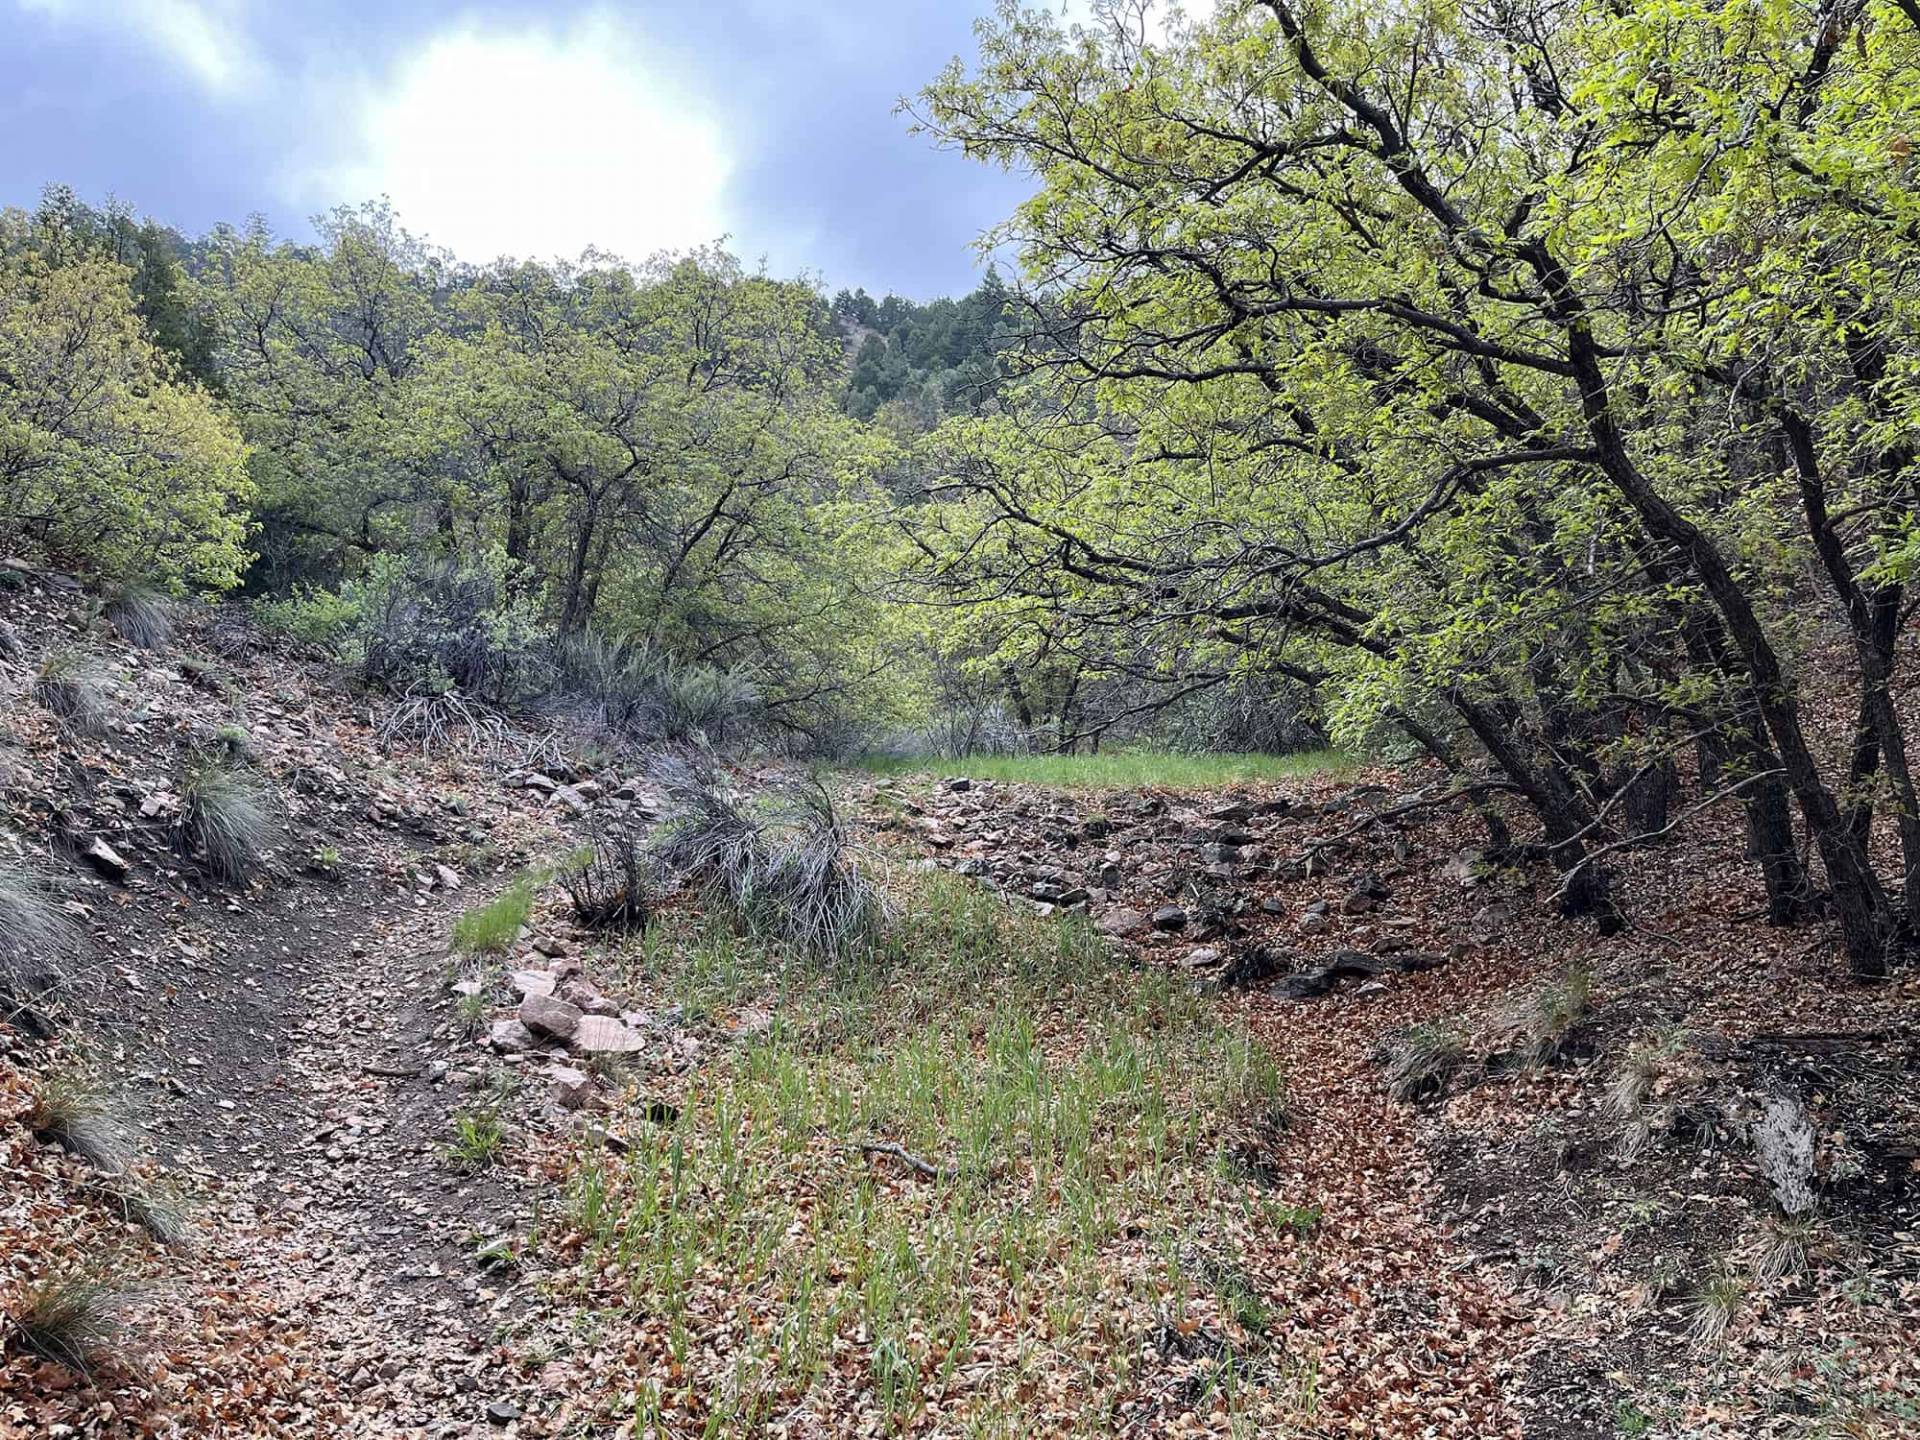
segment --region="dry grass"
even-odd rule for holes
[[[120,1113],[112,1095],[97,1072],[70,1059],[35,1076],[32,1105],[24,1121],[37,1140],[57,1146],[82,1159],[105,1175],[119,1176],[127,1172],[139,1151],[133,1132]]]
[[[19,1018],[62,985],[79,938],[77,930],[55,904],[41,876],[23,861],[0,854],[0,1018]]]
[[[1466,1038],[1458,1029],[1440,1023],[1426,1023],[1412,1026],[1395,1038],[1387,1048],[1385,1066],[1388,1089],[1396,1098],[1412,1101],[1444,1094],[1453,1077],[1467,1066],[1471,1057]]]
[[[69,647],[53,651],[44,657],[32,683],[32,693],[36,702],[54,716],[63,731],[76,736],[97,736],[106,732],[112,720],[112,709],[98,666],[80,650]]]
[[[277,834],[278,823],[272,799],[264,783],[243,766],[220,757],[202,755],[190,763],[180,786],[181,811],[176,838],[183,852],[200,857],[220,880],[232,884],[246,884],[265,872],[267,854]]]
[[[104,1265],[94,1269],[58,1271],[28,1285],[8,1307],[9,1341],[23,1351],[90,1377],[112,1362],[128,1336],[123,1312],[130,1293],[113,1282]]]
[[[174,605],[164,594],[153,587],[129,581],[116,588],[109,596],[104,607],[104,614],[108,622],[125,641],[140,649],[161,650],[171,642],[174,628]]]

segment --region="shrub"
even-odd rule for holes
[[[190,762],[181,786],[181,813],[175,837],[183,852],[201,857],[221,881],[240,885],[261,874],[278,826],[271,797],[264,784],[249,771],[218,756],[203,755]]]
[[[1469,1047],[1459,1031],[1439,1023],[1424,1023],[1409,1027],[1390,1043],[1385,1060],[1388,1088],[1396,1098],[1412,1101],[1444,1093],[1453,1076],[1466,1066]]]
[[[362,605],[356,597],[307,584],[299,587],[287,598],[259,602],[255,607],[255,616],[262,626],[304,643],[331,647],[338,644],[352,632],[362,618]]]
[[[111,719],[111,710],[98,669],[85,655],[75,649],[67,648],[50,652],[43,660],[33,682],[32,691],[35,701],[54,716],[63,730],[74,734],[92,736],[104,733]]]
[[[66,961],[78,939],[73,926],[54,904],[41,878],[23,863],[0,856],[0,1012],[7,1018],[28,1013],[32,1005],[58,988],[65,979]]]
[[[508,702],[527,698],[546,689],[551,668],[531,586],[515,586],[512,565],[497,551],[470,563],[425,562],[389,555],[378,558],[368,579],[351,592],[363,616],[358,643],[363,677],[395,694],[438,692],[455,688],[487,701]]]
[[[847,838],[827,791],[815,779],[775,788],[766,798],[761,817],[750,815],[726,796],[716,773],[708,766],[668,759],[654,769],[676,811],[656,842],[655,853],[667,869],[692,881],[707,903],[725,909],[751,933],[773,936],[815,955],[844,956],[870,947],[880,936],[886,908],[879,889],[853,863]]]
[[[566,638],[557,648],[558,701],[577,715],[634,744],[649,745],[700,740],[714,747],[737,739],[752,729],[761,702],[757,687],[743,666],[728,670],[677,661],[648,645],[629,645],[590,631]]]
[[[172,638],[174,621],[173,603],[159,590],[138,582],[125,582],[110,594],[104,607],[105,617],[121,638],[137,648],[155,650],[165,648]]]
[[[588,928],[636,931],[644,928],[650,916],[654,877],[641,828],[628,820],[602,822],[584,849],[558,870],[558,879],[567,892],[577,919]]]
[[[1723,1342],[1746,1296],[1747,1284],[1743,1278],[1731,1273],[1720,1273],[1709,1278],[1702,1286],[1693,1305],[1691,1327],[1693,1339],[1703,1347],[1716,1347]]]
[[[497,953],[506,950],[513,942],[530,915],[535,894],[535,884],[530,876],[521,876],[491,902],[466,910],[454,925],[453,942],[458,950],[470,954]]]
[[[123,1310],[128,1294],[99,1269],[59,1271],[28,1287],[11,1307],[12,1337],[21,1349],[87,1377],[93,1375],[125,1333]]]
[[[26,1127],[41,1143],[56,1145],[83,1160],[105,1175],[125,1174],[137,1152],[129,1128],[116,1112],[112,1098],[97,1074],[75,1062],[67,1062],[37,1075],[31,1107],[26,1117]]]

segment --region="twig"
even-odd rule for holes
[[[958,1178],[960,1171],[956,1168],[938,1167],[912,1154],[899,1145],[891,1142],[861,1142],[852,1147],[866,1157],[880,1155],[894,1158],[918,1173],[935,1180],[950,1181]]]

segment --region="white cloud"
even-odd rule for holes
[[[232,95],[246,88],[262,70],[246,35],[240,0],[18,0],[24,10],[64,23],[118,36],[130,33],[187,72],[200,86],[217,95]]]
[[[564,31],[465,27],[440,34],[403,61],[386,85],[358,96],[348,156],[289,180],[294,199],[323,206],[387,195],[408,227],[468,259],[572,257],[591,244],[638,260],[658,249],[681,249],[720,238],[729,159],[723,133],[694,97],[677,92],[640,34],[609,16],[594,16]]]

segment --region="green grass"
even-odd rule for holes
[[[1115,789],[1159,786],[1198,789],[1335,772],[1355,766],[1354,758],[1334,751],[1303,752],[1289,755],[1241,754],[1184,754],[1123,751],[1073,755],[981,756],[952,761],[871,757],[858,762],[860,769],[882,774],[964,775],[970,778],[1070,788]]]
[[[1218,1337],[1196,1372],[1196,1406],[1254,1424],[1254,1410],[1298,1381],[1265,1341],[1273,1298],[1236,1240],[1300,1212],[1230,1163],[1236,1144],[1278,1115],[1285,1085],[1269,1054],[1243,1026],[1168,972],[1124,966],[1085,924],[1021,916],[977,889],[930,878],[919,883],[879,955],[862,967],[773,962],[758,943],[669,915],[630,956],[631,982],[736,1036],[685,1079],[674,1124],[625,1123],[626,1155],[589,1145],[576,1154],[551,1242],[568,1250],[584,1306],[622,1337],[635,1333],[656,1388],[641,1387],[642,1424],[668,1407],[681,1419],[671,1433],[750,1434],[800,1406],[836,1416],[850,1431],[896,1433],[925,1424],[935,1407],[948,1433],[1020,1435],[1044,1428],[1061,1394],[1090,1434],[1123,1402],[1171,1379],[1154,1333]],[[866,1145],[897,1145],[939,1173],[931,1176]],[[745,1038],[729,1022],[749,1009],[772,1017]]]
[[[536,887],[533,877],[522,875],[490,902],[469,909],[458,918],[453,929],[453,944],[458,951],[467,954],[491,954],[503,952],[510,947],[531,913]]]

